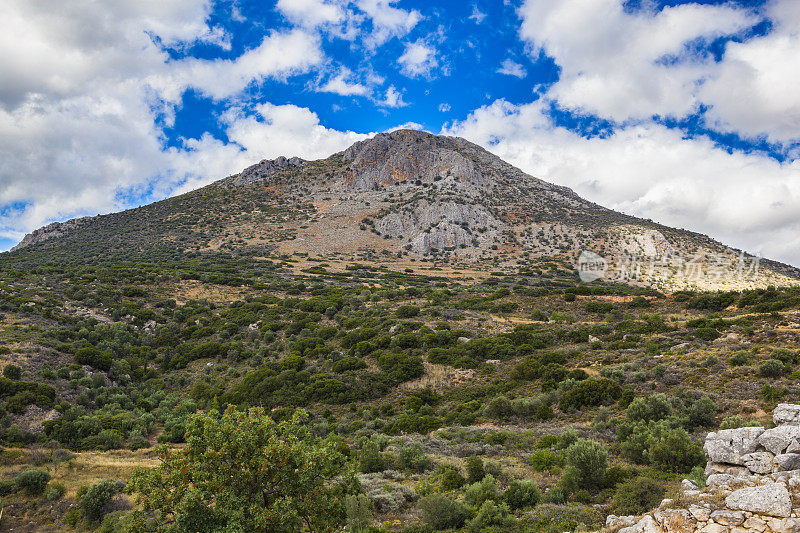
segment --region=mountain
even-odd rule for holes
[[[734,289],[796,284],[800,278],[799,269],[772,261],[751,258],[704,235],[665,226],[610,210],[582,198],[569,189],[534,178],[465,139],[405,130],[375,135],[325,159],[309,162],[296,157],[265,160],[199,190],[124,212],[51,224],[26,236],[13,250],[12,255],[50,261],[68,258],[94,261],[148,254],[153,258],[220,251],[254,256],[303,254],[328,261],[378,260],[402,263],[430,258],[463,269],[537,272],[541,263],[553,263],[571,270],[578,264],[600,267],[605,278],[665,288]]]

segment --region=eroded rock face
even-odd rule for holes
[[[780,517],[790,517],[792,508],[790,495],[786,485],[779,483],[768,483],[759,486],[742,488],[733,492],[725,499],[726,506],[732,509]]]
[[[800,405],[792,404],[778,404],[773,413],[773,422],[777,425],[789,425],[800,426]]]
[[[790,444],[795,443],[800,439],[800,426],[792,425],[783,425],[765,431],[758,437],[758,443],[773,454],[782,454],[789,448]]]
[[[735,429],[722,430],[715,433],[709,433],[706,438],[704,449],[709,461],[717,463],[724,463],[736,465],[745,465],[744,456],[753,452],[757,451],[758,443],[758,439],[765,430],[759,427],[744,427]]]
[[[477,184],[483,182],[483,177],[473,161],[459,152],[460,145],[459,139],[438,137],[421,132],[405,130],[376,135],[372,138],[355,144],[342,153],[342,160],[349,163],[341,178],[349,188],[360,191],[371,190],[410,181],[414,182],[431,183],[436,179],[452,176],[459,180]]]
[[[10,249],[13,251],[24,248],[31,245],[51,239],[60,237],[80,228],[92,220],[97,217],[84,217],[62,222],[55,222],[38,229],[26,235],[20,243]]]
[[[301,166],[305,161],[297,157],[287,158],[282,156],[272,160],[263,160],[256,164],[249,167],[244,170],[229,183],[234,186],[241,186],[246,185],[263,180],[276,172],[289,168]]]

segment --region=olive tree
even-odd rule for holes
[[[342,475],[347,461],[333,438],[322,439],[312,436],[305,425],[308,415],[299,409],[291,419],[277,423],[257,407],[242,412],[230,406],[221,416],[218,412],[194,415],[188,420],[186,447],[179,449],[160,447],[161,464],[151,469],[136,471],[129,486],[141,507],[133,519],[133,531],[176,531],[209,532],[238,530],[267,532],[331,531],[344,521],[344,496],[353,485],[352,474]]]

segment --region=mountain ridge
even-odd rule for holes
[[[306,253],[342,260],[378,256],[384,259],[425,258],[513,269],[551,260],[574,266],[583,250],[598,254],[612,265],[660,257],[653,242],[667,241],[671,260],[701,257],[701,270],[712,258],[730,257],[726,267],[718,265],[714,281],[680,280],[682,266],[668,265],[662,278],[634,279],[623,273],[622,278],[667,289],[690,288],[740,288],[797,283],[800,273],[795,267],[763,259],[761,279],[752,283],[729,279],[744,255],[700,233],[672,228],[608,209],[584,199],[570,189],[533,177],[467,140],[411,130],[397,130],[368,138],[324,159],[308,161],[295,157],[264,160],[200,189],[128,211],[52,224],[28,234],[13,250],[15,254],[27,250],[81,247],[81,233],[95,237],[90,249],[103,253],[116,246],[142,252],[157,246],[188,252],[261,248],[266,252],[283,254]],[[106,231],[105,226],[119,228],[117,236]]]

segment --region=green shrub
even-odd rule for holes
[[[468,509],[461,503],[438,493],[420,498],[419,505],[423,514],[423,521],[429,526],[435,530],[454,529],[462,527],[466,521],[469,515]]]
[[[739,366],[748,365],[750,358],[748,352],[742,350],[736,352],[728,358],[728,363],[732,366]]]
[[[121,492],[123,488],[123,484],[119,482],[111,480],[105,480],[94,484],[85,491],[78,499],[78,503],[82,511],[89,521],[99,521],[105,513],[106,506],[115,496]]]
[[[390,376],[393,381],[400,383],[422,376],[424,373],[424,367],[422,361],[419,357],[414,356],[401,352],[387,352],[378,357],[378,365],[381,370]]]
[[[515,481],[510,482],[508,489],[504,493],[505,501],[512,510],[522,509],[528,507],[534,507],[541,501],[541,492],[538,486],[534,481],[529,480]]]
[[[492,418],[505,418],[513,414],[512,403],[504,396],[496,396],[487,404],[484,411],[486,416]]]
[[[23,472],[17,475],[14,480],[18,489],[19,490],[31,495],[38,495],[43,493],[50,480],[50,474],[43,470],[39,469],[32,469]]]
[[[768,359],[758,366],[758,375],[762,377],[777,378],[784,374],[785,370],[784,363],[776,359]]]
[[[558,487],[552,487],[545,493],[542,499],[543,503],[556,504],[562,504],[566,502],[566,496],[562,488]]]
[[[12,363],[5,366],[3,370],[3,375],[8,378],[12,380],[19,380],[22,373],[22,369],[18,366]]]
[[[11,479],[12,480],[0,480],[0,496],[6,496],[17,492],[18,488],[17,484],[16,484],[15,480]]]
[[[665,488],[659,483],[647,477],[638,477],[621,484],[617,489],[614,496],[614,503],[617,513],[621,515],[640,515],[650,510],[660,503],[664,496],[665,492]]]
[[[492,500],[486,500],[480,507],[474,518],[470,522],[468,528],[471,533],[479,533],[485,531],[508,531],[512,529],[516,523],[515,517],[510,514],[508,506],[504,503],[498,504]]]
[[[466,481],[457,468],[451,465],[443,465],[438,471],[442,490],[447,491],[458,489],[464,485]]]
[[[419,445],[415,444],[407,446],[402,446],[398,454],[398,464],[401,469],[412,472],[421,473],[430,469],[433,464],[432,460],[427,455],[423,453]]]
[[[486,500],[497,500],[499,497],[495,480],[493,476],[488,473],[483,479],[470,485],[465,492],[464,499],[467,504],[473,507],[480,507]]]
[[[559,449],[564,450],[568,448],[573,444],[579,440],[579,436],[576,430],[571,428],[566,430],[559,436],[557,441],[556,448]]]
[[[361,472],[366,473],[382,472],[386,467],[379,445],[375,441],[370,439],[364,442],[359,453],[359,468]]]
[[[412,305],[402,305],[397,308],[396,313],[397,318],[411,318],[417,316],[420,312],[420,308],[416,306]]]
[[[561,485],[572,493],[577,488],[598,488],[603,480],[607,465],[608,451],[602,443],[586,439],[579,439],[566,450],[565,457],[565,469]]]
[[[49,483],[44,493],[45,500],[50,501],[55,501],[60,499],[64,494],[66,490],[65,486],[62,484],[54,482]]]
[[[561,398],[559,404],[562,411],[567,411],[580,409],[587,406],[594,406],[605,405],[617,400],[620,397],[622,390],[619,384],[607,378],[590,378],[579,382],[573,387],[564,393]]]
[[[695,466],[704,462],[705,457],[700,444],[691,439],[684,428],[672,428],[664,421],[646,423],[642,422],[629,426],[620,426],[619,430],[621,439],[620,452],[622,456],[633,462],[641,464],[648,464],[663,470],[675,472],[688,472]]]
[[[348,495],[345,499],[345,509],[347,520],[347,531],[355,533],[366,533],[374,516],[374,504],[364,493],[355,495]]]
[[[75,353],[75,362],[82,365],[87,365],[97,369],[106,371],[110,370],[112,362],[112,355],[109,353],[92,346],[86,346],[88,347],[79,348]]]
[[[642,421],[656,421],[664,419],[670,416],[673,411],[672,404],[665,394],[661,393],[648,396],[645,398],[637,398],[632,401],[626,410],[627,419],[635,422]]]
[[[748,420],[741,415],[737,414],[729,417],[725,417],[722,421],[719,428],[720,430],[729,429],[735,429],[743,427],[758,427],[762,425],[759,421],[752,419]]]
[[[785,365],[791,365],[795,363],[796,359],[796,354],[788,349],[784,348],[775,348],[772,352],[769,359],[775,359],[781,361]]]
[[[562,467],[564,463],[564,459],[562,455],[551,451],[547,449],[541,449],[533,452],[529,458],[528,462],[534,470],[539,471],[552,470],[559,467]]]
[[[721,334],[714,328],[706,327],[696,329],[692,332],[691,336],[700,340],[707,341],[712,341],[720,337]]]
[[[687,477],[690,480],[694,482],[697,487],[702,488],[706,487],[707,483],[705,472],[705,469],[701,466],[698,465],[693,468]]]
[[[483,480],[484,476],[486,475],[483,460],[477,456],[472,456],[466,459],[467,481],[472,484]]]

